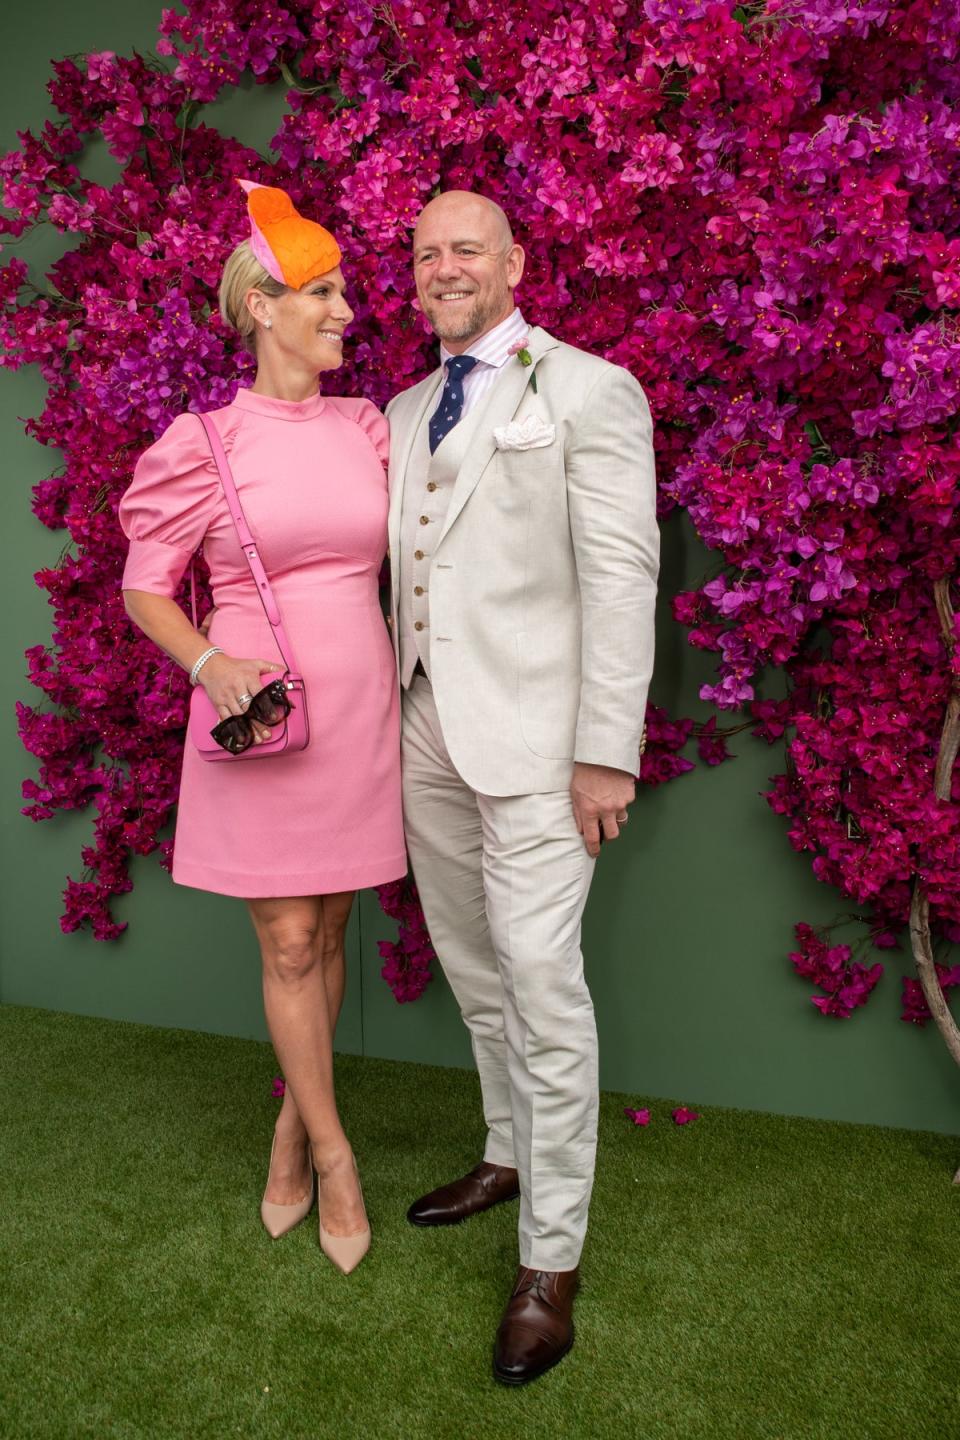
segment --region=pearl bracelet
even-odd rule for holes
[[[217,653],[223,653],[221,647],[213,646],[202,653],[193,666],[190,672],[189,678],[191,686],[197,686],[199,675],[201,670],[208,660]]]

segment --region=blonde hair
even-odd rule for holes
[[[256,351],[256,326],[254,318],[245,302],[245,296],[250,289],[258,289],[271,298],[281,295],[287,287],[273,278],[265,269],[253,253],[249,239],[242,242],[233,250],[224,267],[219,289],[219,309],[224,322],[239,334],[249,349]]]

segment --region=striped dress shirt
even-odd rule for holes
[[[528,333],[528,327],[519,309],[514,309],[511,315],[490,331],[471,344],[465,353],[475,357],[479,363],[464,377],[464,403],[462,416],[466,416],[484,397],[511,356],[510,349],[524,340]],[[443,366],[453,356],[441,343],[440,356]],[[438,403],[442,395],[442,386]]]

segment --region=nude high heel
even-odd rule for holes
[[[289,1232],[305,1219],[313,1204],[315,1184],[313,1167],[311,1162],[310,1170],[311,1178],[309,1190],[303,1199],[293,1204],[280,1204],[268,1201],[264,1198],[261,1202],[260,1213],[262,1222],[270,1237],[277,1240]],[[276,1133],[274,1133],[270,1156],[270,1168],[272,1171],[272,1163],[276,1142]]]
[[[345,1275],[354,1270],[369,1250],[371,1243],[371,1231],[369,1224],[360,1232],[347,1236],[332,1235],[325,1229],[320,1212],[318,1187],[319,1244],[324,1254],[338,1270]],[[363,1200],[363,1195],[358,1176],[358,1186]]]

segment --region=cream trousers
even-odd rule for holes
[[[429,682],[417,676],[404,696],[402,743],[404,816],[409,855],[433,943],[469,1031],[480,1080],[488,1136],[484,1156],[489,1163],[518,1168],[521,1193],[519,1224],[520,1264],[536,1269],[568,1271],[578,1264],[584,1238],[595,1163],[598,1099],[597,1039],[593,1008],[583,973],[581,921],[594,866],[576,829],[568,790],[506,797],[478,794],[466,785],[450,761]]]

